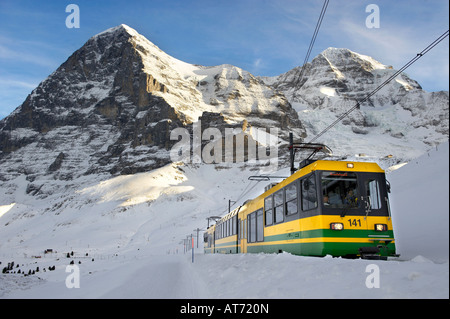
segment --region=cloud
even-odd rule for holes
[[[38,83],[36,82],[28,82],[15,80],[9,79],[4,79],[0,78],[0,86],[2,86],[4,88],[12,88],[29,89],[33,89],[37,87]]]
[[[12,49],[0,44],[0,59],[14,61],[15,63],[20,62],[24,62],[33,64],[41,66],[55,68],[55,63],[54,59],[49,58],[37,55],[38,54],[27,53],[35,51],[31,49],[19,48],[14,48]]]
[[[339,22],[339,27],[342,33],[343,43],[346,43],[350,49],[357,50],[363,50],[367,52],[359,52],[361,53],[368,53],[369,50],[372,56],[376,55],[384,59],[388,58],[392,61],[402,61],[404,56],[408,56],[417,51],[417,44],[407,40],[409,37],[405,35],[405,32],[398,30],[394,33],[390,28],[370,29],[362,26],[352,21],[344,20]]]
[[[261,58],[257,58],[253,63],[253,67],[257,69],[260,67],[262,63],[262,59]]]
[[[23,103],[27,96],[35,88],[36,88],[39,82],[31,79],[21,80],[16,78],[12,76],[2,76],[0,79],[0,96],[2,97],[0,101],[0,119],[4,118],[12,112],[15,108]]]
[[[431,26],[425,29],[415,28],[406,25],[400,21],[396,24],[382,26],[378,29],[371,29],[364,27],[359,24],[349,20],[340,20],[339,27],[342,32],[341,39],[341,43],[345,44],[347,48],[359,53],[369,55],[384,64],[392,65],[395,69],[399,69],[412,59],[420,52],[441,35],[444,30],[440,31],[436,31],[438,28]],[[421,84],[425,90],[431,91],[438,90],[448,90],[448,59],[449,55],[447,38],[435,47],[406,70],[406,73]]]

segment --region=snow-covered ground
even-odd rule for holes
[[[21,269],[21,273],[39,268],[39,272],[29,276],[21,274],[0,274],[0,298],[168,298],[172,299],[219,298],[253,298],[257,299],[302,298],[449,298],[449,144],[444,143],[418,159],[388,174],[392,188],[391,202],[395,236],[401,258],[385,261],[351,260],[327,257],[321,258],[295,256],[290,254],[206,255],[202,253],[202,231],[198,250],[195,228],[206,228],[206,217],[226,213],[229,198],[240,203],[259,194],[264,187],[263,183],[248,182],[247,177],[259,173],[246,168],[205,165],[181,167],[173,164],[151,172],[119,177],[104,181],[84,180],[75,192],[62,190],[42,200],[20,194],[20,187],[16,192],[16,203],[0,202],[0,253],[1,269],[14,260],[14,270]],[[194,233],[194,264],[190,250],[185,252],[182,240]],[[79,288],[67,288],[76,283],[76,269],[79,269]],[[66,268],[73,259],[76,267]],[[44,254],[44,249],[54,249],[51,253]],[[48,266],[56,266],[55,271],[49,271]],[[19,178],[16,183],[27,183]],[[283,170],[277,174],[285,174],[288,170]],[[12,198],[8,195],[0,199]]]

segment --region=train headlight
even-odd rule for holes
[[[375,224],[375,231],[379,231],[381,232],[383,231],[387,231],[387,225],[385,224]]]
[[[339,230],[339,231],[344,229],[344,225],[341,223],[330,223],[330,229],[333,230]]]

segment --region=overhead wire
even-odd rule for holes
[[[296,87],[299,85],[302,79],[305,72],[305,67],[311,53],[319,31],[321,25],[327,8],[328,6],[329,0],[325,0],[315,28],[309,47],[307,51],[299,76],[296,81],[295,86]],[[296,94],[296,92],[294,92],[294,97]]]
[[[245,196],[255,188],[261,181],[256,181],[250,188],[248,187],[252,184],[251,182],[247,183],[246,187],[244,189],[238,197],[234,200],[233,201],[234,203],[230,206],[232,207],[244,198],[244,196]],[[226,213],[228,213],[228,209],[225,209],[219,213],[219,216],[221,216]]]
[[[376,88],[362,99],[358,101],[354,106],[344,113],[342,114],[333,122],[308,142],[311,143],[315,141],[346,117],[363,103],[367,101],[371,97],[379,91],[386,85],[400,74],[409,67],[431,50],[449,35],[449,30],[445,32],[430,44],[413,58]]]
[[[325,0],[320,13],[317,23],[311,40],[309,46],[299,77],[297,78],[296,85],[294,86],[298,86],[300,83],[305,71],[305,66],[307,62],[312,51],[312,49],[314,45],[321,25],[326,11],[328,6],[329,0]],[[238,197],[238,199],[236,199],[235,203],[242,199],[245,195],[249,193],[252,189],[258,185],[260,181],[257,181],[251,188],[247,190],[247,186]],[[294,97],[295,95],[297,93],[294,93]]]

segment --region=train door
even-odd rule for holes
[[[214,253],[214,246],[215,230],[214,226],[211,227],[213,227],[212,229],[208,229],[204,234],[204,252],[207,253]]]
[[[238,252],[242,253],[246,253],[247,251],[247,238],[246,240],[247,234],[247,220],[245,219],[238,219],[239,226],[238,229]]]
[[[386,186],[386,182],[384,174],[380,173],[360,173],[361,179],[361,196],[363,204],[365,217],[382,216],[389,216],[389,205],[387,191]]]
[[[239,221],[238,214],[237,214],[232,218],[233,222],[233,234],[237,235],[236,236],[236,240],[234,253],[237,254],[239,253]]]

